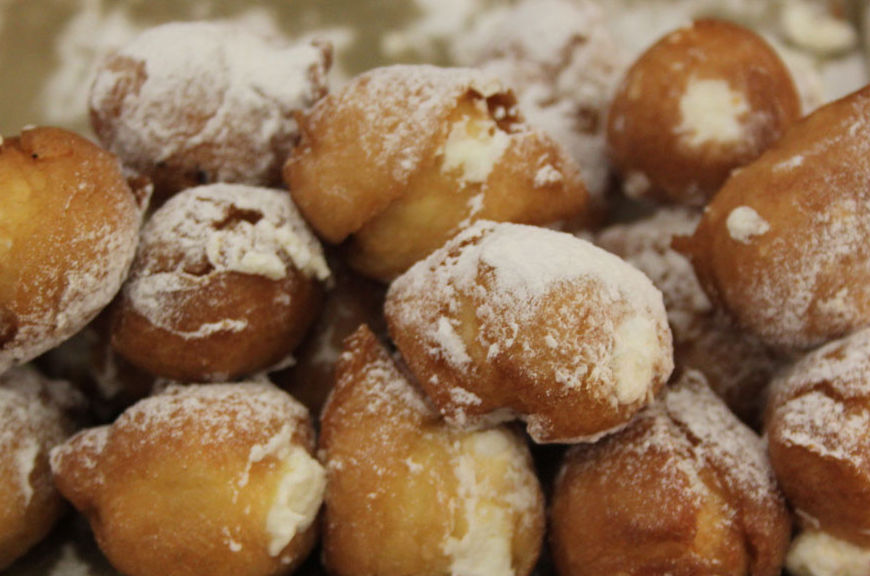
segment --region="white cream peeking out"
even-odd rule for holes
[[[282,476],[278,483],[275,498],[266,518],[266,529],[269,536],[268,552],[272,556],[278,556],[296,534],[305,530],[314,522],[324,497],[326,482],[325,471],[318,461],[309,454],[304,448],[293,445],[286,456],[282,458],[281,469]]]
[[[489,466],[498,467],[495,462],[488,464],[486,460],[510,459],[514,450],[505,432],[498,430],[489,430],[472,434],[462,442],[462,454],[458,457],[455,472],[459,484],[460,514],[465,517],[467,528],[461,537],[451,536],[446,539],[443,550],[451,559],[451,573],[466,576],[514,576],[511,547],[514,527],[508,504],[495,497],[491,480],[487,478],[484,469]]]
[[[485,182],[508,146],[510,137],[495,124],[487,115],[482,118],[465,118],[454,123],[443,147],[443,170],[447,172],[458,171],[463,182],[477,184]]]
[[[790,573],[796,576],[866,576],[870,571],[870,549],[857,547],[853,544],[837,539],[823,532],[813,531],[806,531],[801,534],[793,541],[786,559],[786,566]]]
[[[769,231],[770,227],[769,223],[760,216],[755,210],[748,206],[739,206],[731,211],[725,222],[731,238],[739,242],[746,244],[750,243],[753,237],[759,236],[763,235]]]
[[[681,124],[676,128],[676,132],[686,144],[694,148],[710,143],[728,144],[742,139],[744,130],[741,118],[751,110],[743,94],[732,89],[725,80],[705,80],[691,79],[680,101]]]
[[[649,391],[654,372],[654,366],[659,348],[658,335],[655,324],[647,318],[640,316],[633,316],[622,323],[616,330],[612,358],[612,370],[616,388],[616,398],[620,404],[631,404],[643,398]]]

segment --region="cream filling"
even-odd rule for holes
[[[512,543],[514,528],[509,504],[494,497],[497,489],[483,473],[485,468],[492,466],[498,469],[499,463],[486,461],[510,458],[515,450],[505,432],[493,429],[474,433],[462,441],[462,453],[458,456],[455,471],[459,486],[460,514],[466,521],[466,531],[461,537],[449,536],[443,544],[444,553],[451,559],[451,573],[466,576],[514,576],[515,572],[512,563]]]
[[[741,118],[751,110],[742,93],[733,90],[725,80],[703,80],[691,79],[680,101],[680,109],[682,120],[676,131],[689,146],[696,148],[708,143],[718,143],[727,144],[743,139],[744,129]]]
[[[615,383],[616,398],[620,404],[631,404],[643,398],[648,393],[653,379],[656,360],[660,347],[655,323],[643,316],[634,316],[620,324],[616,331],[612,356],[612,371]]]
[[[297,534],[309,528],[315,519],[323,501],[326,484],[326,474],[322,465],[303,448],[293,444],[289,449],[289,453],[283,458],[280,466],[282,474],[277,486],[274,499],[266,519],[266,530],[269,537],[268,552],[271,556],[278,556]]]
[[[442,169],[447,172],[458,172],[462,181],[467,183],[480,184],[486,181],[509,145],[509,136],[503,131],[489,118],[484,119],[464,119],[454,123],[442,150],[443,160]]]
[[[759,236],[763,235],[769,231],[770,227],[769,223],[765,220],[753,209],[747,206],[741,206],[732,210],[726,220],[726,224],[730,237],[739,242],[746,244],[750,243],[753,237]]]
[[[823,532],[809,530],[802,533],[793,541],[786,558],[786,566],[790,573],[796,576],[867,576],[870,572],[870,549],[862,548],[829,535]]]

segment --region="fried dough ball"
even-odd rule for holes
[[[307,411],[294,399],[270,384],[250,383],[172,386],[161,394],[145,399],[125,411],[114,424],[80,432],[51,453],[51,466],[58,489],[90,522],[99,546],[116,569],[131,576],[189,576],[208,574],[219,576],[260,576],[289,574],[303,561],[315,543],[317,530],[316,520],[325,488],[325,471],[313,457],[314,433]]]
[[[742,327],[756,334],[769,345],[784,349],[807,349],[870,324],[870,244],[870,157],[866,135],[870,129],[870,88],[866,88],[824,107],[799,122],[755,162],[734,173],[707,208],[692,238],[675,239],[675,247],[690,258],[702,286],[717,306],[725,309]]]
[[[388,291],[385,310],[390,335],[428,396],[452,425],[473,427],[517,417],[527,422],[529,435],[538,443],[591,441],[626,424],[638,410],[648,403],[669,377],[673,368],[671,336],[661,294],[644,275],[615,256],[569,234],[523,225],[482,221],[468,228],[395,281]]]
[[[189,22],[166,24],[149,29],[110,57],[98,68],[90,96],[91,124],[102,143],[119,156],[127,166],[153,179],[156,197],[161,200],[178,191],[197,185],[220,182],[275,186],[281,183],[281,167],[300,135],[294,115],[314,104],[327,92],[325,77],[331,63],[331,47],[317,42],[288,45],[224,23]]]
[[[117,158],[80,136],[58,128],[33,128],[22,132],[20,137],[0,139],[0,195],[3,199],[0,215],[0,374],[11,366],[32,359],[76,333],[110,302],[125,278],[136,248],[140,218],[139,208],[123,176]]]
[[[494,10],[486,16],[477,19],[473,30],[459,38],[453,46],[454,57],[463,64],[476,66],[497,76],[517,94],[519,105],[530,124],[542,129],[560,143],[581,168],[581,174],[590,196],[591,207],[602,216],[606,210],[605,194],[611,179],[605,141],[606,113],[617,85],[628,64],[626,55],[610,31],[604,11],[595,0],[524,0],[505,10]]]
[[[870,547],[870,464],[867,460],[870,440],[870,330],[862,330],[845,339],[830,343],[806,356],[793,365],[791,369],[773,382],[766,424],[771,461],[786,495],[798,512],[798,518],[803,527],[820,530],[863,547]]]
[[[664,37],[638,59],[626,75],[613,101],[608,118],[607,139],[612,159],[622,176],[628,194],[667,202],[699,206],[704,205],[723,183],[733,169],[753,160],[783,133],[788,126],[800,117],[801,107],[799,96],[788,70],[772,48],[756,34],[735,24],[714,20],[699,20]]]
[[[133,364],[153,374],[183,381],[222,381],[250,374],[281,362],[298,345],[319,310],[329,272],[320,245],[305,224],[286,192],[242,185],[216,184],[187,190],[174,196],[155,212],[143,229],[141,243],[129,278],[114,309],[112,323],[112,344],[117,351]]]
[[[14,367],[0,376],[0,570],[4,569],[31,547],[45,537],[65,510],[62,499],[54,487],[49,466],[49,451],[68,437],[73,432],[73,424],[64,413],[76,396],[66,382],[46,380],[30,367]]]
[[[662,293],[674,341],[674,360],[677,367],[692,368],[703,373],[711,387],[741,419],[755,429],[760,429],[768,384],[776,371],[783,365],[783,359],[751,335],[742,332],[714,309],[699,283],[689,260],[670,246],[674,236],[692,234],[702,215],[685,208],[664,208],[647,217],[630,223],[613,225],[601,231],[596,237],[596,244],[619,256],[643,272]]]
[[[476,219],[546,224],[579,218],[587,206],[587,193],[575,164],[552,139],[524,123],[516,107],[516,98],[493,77],[472,69],[439,68],[430,66],[394,66],[373,70],[356,78],[341,91],[325,98],[301,119],[302,140],[285,166],[284,175],[295,201],[317,233],[331,243],[346,241],[350,265],[364,274],[387,281],[401,273]]]
[[[539,553],[544,532],[544,502],[528,449],[520,435],[503,426],[484,431],[458,431],[447,426],[365,325],[349,338],[337,369],[337,382],[325,408],[322,421],[321,450],[327,470],[323,548],[326,569],[336,576],[397,576],[416,574],[435,576],[529,576]]]
[[[652,574],[742,576],[779,576],[791,532],[789,514],[764,453],[762,440],[740,423],[708,388],[701,373],[689,371],[659,401],[640,414],[627,429],[596,444],[576,446],[568,451],[557,479],[551,510],[551,548],[559,576],[633,574]]]
[[[336,284],[326,297],[322,312],[304,341],[294,353],[296,363],[284,373],[270,374],[270,378],[291,394],[314,414],[319,414],[335,382],[335,367],[343,347],[344,340],[363,324],[367,324],[377,335],[387,334],[383,314],[383,305],[386,289],[382,284],[357,274],[350,270],[338,257],[327,259]]]

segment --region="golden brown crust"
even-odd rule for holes
[[[442,69],[429,66],[393,66],[363,74],[338,93],[326,97],[300,119],[303,138],[286,165],[284,175],[296,203],[317,232],[328,241],[336,244],[350,237],[348,249],[351,264],[365,274],[388,281],[439,246],[459,230],[478,218],[544,224],[580,217],[586,206],[587,194],[576,166],[549,137],[528,127],[519,115],[514,96],[489,75],[467,69]]]
[[[98,543],[112,564],[126,575],[139,576],[213,574],[217,575],[268,576],[290,573],[304,559],[316,541],[317,522],[301,527],[279,551],[271,548],[268,521],[283,474],[288,473],[284,458],[298,448],[312,455],[315,436],[305,408],[271,385],[247,384],[177,387],[133,405],[113,425],[82,431],[52,453],[52,468],[58,489],[89,519]]]
[[[701,20],[667,35],[641,56],[629,71],[615,97],[609,114],[607,136],[612,159],[628,185],[638,187],[633,193],[672,203],[703,205],[716,191],[734,168],[747,164],[778,138],[789,125],[800,117],[800,100],[790,74],[773,49],[755,33],[736,25],[716,20]],[[692,90],[706,84],[723,94],[696,92],[700,125],[695,125]]]
[[[693,237],[675,240],[675,247],[689,257],[707,294],[742,326],[773,346],[789,349],[806,349],[870,323],[870,294],[867,289],[870,272],[867,238],[870,228],[868,176],[870,169],[866,134],[870,115],[870,89],[866,88],[820,109],[793,126],[778,142],[753,163],[734,173],[709,205]]]
[[[571,235],[515,224],[478,222],[396,280],[388,291],[385,312],[391,336],[426,393],[452,424],[467,427],[518,416],[527,422],[530,434],[538,442],[590,441],[626,423],[661,388],[672,370],[671,337],[660,295],[645,276],[617,258]]]
[[[175,196],[153,215],[143,231],[142,241],[128,281],[112,312],[112,345],[126,360],[153,374],[184,381],[219,381],[243,376],[279,363],[298,345],[320,309],[328,271],[319,246],[295,210],[286,192],[238,185],[213,185],[190,189]]]
[[[80,136],[58,128],[34,128],[23,132],[20,137],[4,139],[0,145],[0,192],[4,200],[0,223],[0,372],[15,364],[26,362],[77,332],[109,302],[120,287],[132,259],[138,236],[139,210],[115,157]]]
[[[797,519],[806,529],[818,529],[863,547],[870,545],[870,443],[867,408],[870,397],[867,377],[870,372],[870,332],[862,330],[847,338],[830,343],[806,356],[773,382],[766,422],[770,458],[784,491],[797,512]]]
[[[779,574],[790,537],[790,524],[785,504],[774,483],[758,439],[729,413],[725,406],[712,395],[697,372],[691,374],[661,401],[645,411],[625,430],[594,445],[577,446],[569,450],[558,478],[551,510],[551,547],[559,573],[564,576],[617,574],[650,575],[667,573],[683,576],[700,576],[705,574],[771,576]]]
[[[475,574],[528,576],[536,562],[544,530],[543,499],[526,444],[517,433],[502,427],[483,432],[462,432],[450,429],[405,376],[365,325],[349,338],[337,369],[337,382],[324,410],[320,445],[328,473],[324,535],[324,559],[328,570],[335,575],[372,576]]]

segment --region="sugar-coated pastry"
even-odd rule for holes
[[[49,465],[49,451],[73,432],[73,425],[64,412],[76,398],[68,384],[62,381],[47,381],[31,367],[13,367],[0,376],[0,570],[9,566],[13,561],[46,536],[65,509],[62,499],[53,485]]]
[[[569,449],[558,476],[551,506],[551,548],[559,576],[612,576],[616,574],[651,574],[739,576],[779,576],[792,531],[787,509],[764,452],[762,440],[737,420],[707,386],[701,373],[688,370],[663,398],[638,415],[628,428],[593,445],[581,445]]]
[[[586,208],[588,195],[573,161],[550,137],[524,123],[515,98],[494,76],[476,70],[422,66],[379,67],[356,78],[340,91],[324,98],[301,118],[302,139],[285,166],[284,175],[296,203],[316,232],[332,244],[347,240],[349,263],[360,272],[385,281],[393,278],[443,244],[458,231],[477,219],[547,224],[579,218]]]
[[[383,314],[383,303],[386,290],[383,284],[354,273],[338,257],[328,258],[334,281],[334,286],[327,295],[321,313],[303,342],[293,353],[295,364],[285,371],[269,375],[275,383],[290,393],[314,414],[319,414],[335,382],[335,366],[342,351],[344,340],[363,324],[367,324],[376,334],[386,334],[386,329]]]
[[[177,191],[196,185],[221,182],[274,186],[281,183],[281,167],[300,134],[294,115],[309,107],[326,93],[325,75],[331,63],[331,47],[317,42],[289,45],[225,23],[177,22],[150,28],[107,59],[98,69],[90,95],[91,122],[100,140],[128,166],[154,180],[156,195],[160,200]]]
[[[612,35],[603,10],[595,0],[524,0],[505,10],[494,10],[476,20],[474,28],[455,42],[452,51],[456,60],[464,64],[477,66],[497,76],[516,93],[519,105],[529,123],[545,131],[560,143],[581,168],[581,175],[590,195],[591,209],[604,213],[606,192],[610,178],[605,141],[606,113],[616,86],[628,63],[621,47]]]
[[[117,158],[80,136],[58,128],[25,129],[19,137],[0,139],[0,195],[2,202],[0,213],[0,374],[12,365],[24,363],[55,346],[81,329],[112,299],[124,280],[135,251],[140,221],[139,207],[124,178]]]
[[[544,502],[525,441],[517,432],[503,426],[483,431],[461,431],[448,427],[365,325],[349,338],[337,369],[337,382],[323,413],[320,449],[327,471],[323,547],[326,569],[335,576],[401,576],[419,573],[434,576],[528,576],[537,560],[544,533]]]
[[[466,230],[393,282],[387,294],[385,312],[391,336],[426,393],[450,423],[467,428],[518,417],[527,423],[529,433],[537,443],[591,441],[626,424],[639,409],[646,405],[670,376],[673,366],[671,335],[661,294],[643,274],[619,258],[569,234],[525,225],[480,221]]]
[[[870,331],[865,329],[842,340],[832,342],[809,354],[793,365],[791,369],[773,382],[766,418],[766,427],[771,461],[786,495],[796,510],[799,522],[806,528],[820,530],[863,547],[870,547],[870,462],[867,457],[870,451]]]
[[[789,72],[772,47],[753,32],[738,25],[716,20],[699,20],[664,37],[640,57],[626,74],[614,98],[608,118],[607,139],[612,159],[621,175],[628,195],[679,204],[704,205],[726,179],[732,170],[753,160],[781,135],[790,124],[801,116],[800,99]]]
[[[288,395],[268,383],[250,383],[174,386],[129,408],[112,425],[84,430],[51,452],[51,466],[57,488],[89,519],[99,546],[117,569],[130,576],[265,576],[290,574],[304,559],[316,542],[318,513],[325,488],[325,471],[313,456],[314,432],[306,409]]]
[[[758,335],[770,345],[790,349],[807,349],[870,324],[870,247],[866,240],[870,234],[870,115],[870,88],[866,88],[820,109],[798,123],[756,161],[733,174],[707,208],[692,238],[677,240],[676,247],[691,259],[699,280],[715,304],[725,309],[742,327]]]
[[[189,189],[174,196],[155,212],[143,228],[141,242],[130,276],[112,313],[112,344],[121,355],[136,366],[154,374],[182,381],[221,381],[260,371],[284,360],[300,342],[319,311],[324,285],[330,274],[319,243],[306,226],[286,191],[231,184],[216,184]]]
[[[754,337],[741,331],[727,318],[716,312],[700,285],[689,260],[671,247],[673,237],[693,233],[701,217],[699,213],[686,208],[661,208],[652,215],[629,223],[612,225],[600,232],[595,239],[597,245],[619,256],[643,272],[662,293],[674,341],[674,362],[679,367],[690,367],[703,373],[711,387],[742,420],[754,428],[760,428],[768,383],[782,363],[782,359]]]

